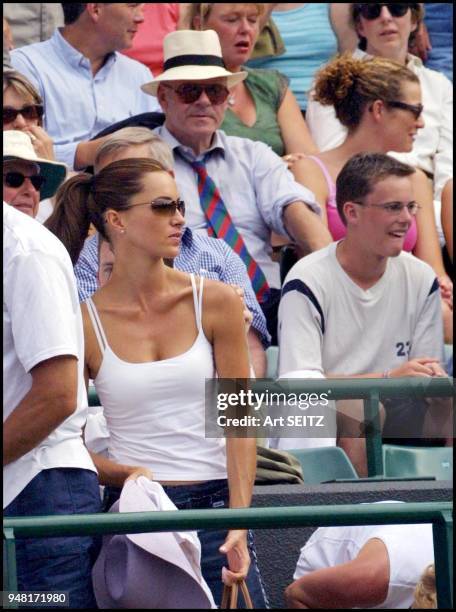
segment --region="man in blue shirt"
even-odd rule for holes
[[[174,266],[180,270],[241,287],[244,293],[244,302],[254,317],[248,335],[248,340],[251,362],[258,377],[265,375],[266,361],[264,350],[269,344],[270,336],[267,330],[265,318],[256,298],[244,264],[232,249],[223,241],[194,233],[187,227],[183,233],[180,253],[174,261]],[[169,147],[158,137],[146,128],[133,127],[120,130],[106,137],[96,156],[96,170],[99,170],[111,162],[130,157],[154,157],[172,172],[173,158]],[[80,301],[84,301],[98,289],[99,268],[101,264],[99,256],[99,236],[95,235],[87,239],[74,270],[77,280]]]
[[[61,29],[57,29],[49,40],[22,47],[11,52],[11,62],[14,68],[29,78],[39,92],[45,103],[44,127],[54,141],[54,147],[57,159],[77,170],[92,164],[100,140],[88,141],[100,131],[115,122],[143,112],[159,110],[159,106],[140,90],[141,85],[151,79],[149,68],[117,52],[131,46],[135,33],[143,21],[142,4],[112,3],[62,3],[66,25]]]

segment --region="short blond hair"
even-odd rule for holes
[[[435,573],[435,567],[434,564],[427,566],[415,588],[414,597],[414,601],[412,604],[411,608],[416,609],[437,609],[437,607]]]
[[[189,10],[189,25],[190,29],[196,29],[194,25],[194,19],[198,16],[202,25],[201,29],[204,29],[204,24],[208,17],[215,3],[191,3]],[[248,4],[249,6],[253,5],[257,7],[259,17],[264,13],[265,7],[263,3],[238,3],[241,4]]]

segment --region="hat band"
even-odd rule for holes
[[[195,65],[204,66],[216,66],[225,68],[225,65],[221,57],[213,55],[180,55],[169,59],[164,62],[164,71],[178,67]]]

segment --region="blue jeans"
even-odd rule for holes
[[[97,608],[93,593],[91,574],[93,564],[99,551],[101,539],[90,536],[31,538],[16,540],[16,551],[18,590],[39,592],[44,591],[61,592],[65,591],[69,593],[69,607],[76,609]],[[96,513],[101,511],[101,504],[97,474],[89,470],[70,468],[54,468],[41,471],[4,510],[4,516],[11,517]],[[47,604],[42,607],[53,607]]]
[[[229,507],[229,495],[228,484],[226,480],[216,480],[194,485],[162,486],[166,493],[178,509],[204,509]],[[198,536],[201,543],[201,565],[202,573],[213,595],[216,604],[220,606],[223,588],[221,577],[222,567],[227,565],[226,556],[220,553],[218,549],[224,542],[227,535],[227,530],[204,530],[198,530]],[[246,581],[254,608],[269,608],[268,602],[259,570],[253,538],[253,533],[248,531],[248,544],[251,560],[251,565]],[[120,488],[106,487],[105,492],[104,509],[107,511],[120,495]],[[240,594],[238,604],[238,608],[243,608],[244,603]]]

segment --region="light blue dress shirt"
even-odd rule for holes
[[[284,208],[295,201],[302,201],[320,215],[320,208],[313,193],[295,181],[283,160],[264,143],[234,136],[228,136],[220,129],[215,133],[212,146],[197,158],[191,149],[179,143],[164,125],[154,130],[173,149],[175,177],[181,196],[186,202],[186,224],[196,232],[207,234],[207,222],[201,206],[197,185],[197,175],[186,160],[201,160],[209,153],[206,165],[208,173],[218,187],[225,205],[250,254],[261,268],[271,288],[280,289],[279,265],[271,260],[270,234],[272,230],[283,235],[287,235],[282,219]]]
[[[56,158],[73,168],[76,148],[80,142],[89,140],[103,129],[116,122],[140,113],[161,110],[156,98],[142,92],[140,86],[152,79],[151,71],[144,65],[117,52],[110,54],[102,68],[93,76],[89,59],[68,43],[57,29],[49,40],[22,47],[11,52],[11,62],[13,67],[27,77],[37,89],[43,99],[45,109],[44,128],[53,139]]]

